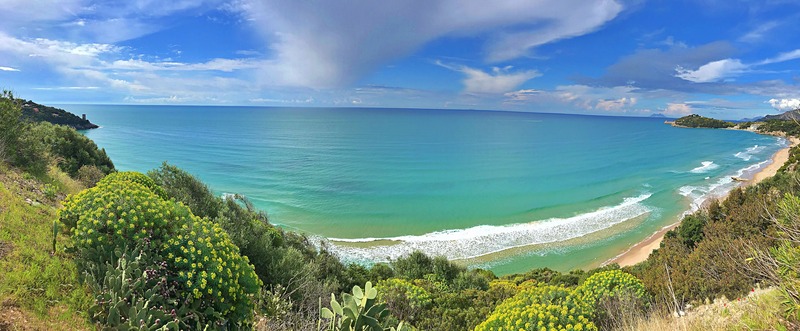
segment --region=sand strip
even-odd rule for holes
[[[617,263],[621,266],[630,266],[646,260],[653,251],[659,248],[665,234],[679,225],[679,221],[658,231],[646,239],[633,246],[625,252],[612,259],[603,264]],[[800,139],[793,137],[789,137],[790,146],[782,149],[775,153],[772,158],[772,163],[762,169],[744,184],[747,185],[753,185],[762,181],[765,179],[775,175],[782,166],[788,161],[790,148],[800,144]]]

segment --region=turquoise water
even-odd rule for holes
[[[488,268],[502,274],[543,266],[561,270],[598,265],[666,225],[676,222],[678,216],[708,195],[720,194],[736,185],[729,176],[747,176],[765,163],[786,141],[742,131],[674,128],[663,123],[663,119],[443,110],[139,106],[64,105],[72,113],[85,114],[102,128],[85,133],[106,150],[120,170],[148,171],[166,161],[182,167],[209,184],[216,193],[244,193],[258,208],[267,211],[273,223],[310,234],[317,242],[329,237],[332,250],[346,260],[359,262],[382,261],[417,249]]]

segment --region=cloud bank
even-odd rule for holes
[[[307,1],[273,0],[269,1],[244,0],[237,7],[257,29],[273,51],[273,61],[264,68],[265,79],[279,85],[306,86],[323,88],[348,85],[380,66],[413,53],[431,41],[444,37],[486,37],[484,61],[495,63],[526,56],[536,47],[551,42],[590,33],[617,16],[623,10],[622,5],[612,0],[588,2],[577,0],[494,1],[490,4],[480,0],[415,0],[396,2],[364,0],[342,1],[315,0]]]
[[[779,111],[789,111],[797,109],[800,109],[800,99],[793,98],[791,99],[770,99],[768,102],[773,108]]]

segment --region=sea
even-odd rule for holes
[[[562,271],[599,266],[660,229],[678,221],[681,215],[698,208],[708,197],[718,197],[740,184],[731,177],[748,177],[771,162],[771,156],[788,143],[783,139],[744,131],[678,128],[663,124],[665,119],[468,110],[336,108],[280,108],[258,107],[108,105],[60,105],[73,113],[84,114],[101,128],[83,132],[108,152],[118,169],[146,172],[168,162],[196,175],[218,195],[241,193],[269,216],[270,222],[287,230],[305,233],[311,241],[332,251],[344,261],[368,265],[397,258],[417,250],[433,255],[442,255],[463,265],[489,269],[500,275],[544,267]]]

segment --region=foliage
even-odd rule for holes
[[[66,126],[76,130],[83,130],[97,128],[98,126],[73,114],[62,109],[41,105],[29,100],[20,100],[22,111],[22,115],[24,119],[33,122],[46,122],[54,124]]]
[[[730,122],[704,117],[696,114],[692,114],[676,119],[674,124],[685,127],[700,128],[727,128],[732,127],[736,124]]]
[[[651,301],[641,280],[626,272],[619,270],[611,270],[597,273],[588,278],[577,290],[577,295],[584,304],[589,306],[595,323],[602,326],[612,326],[614,318],[622,312],[644,314]]]
[[[493,330],[598,330],[591,320],[591,308],[585,303],[580,301],[571,290],[560,286],[542,285],[525,290],[497,306],[493,313],[482,323],[475,328],[476,331]]]
[[[9,162],[13,165],[37,175],[42,175],[46,172],[49,161],[47,157],[45,145],[40,141],[39,137],[31,134],[26,134],[31,131],[31,124],[22,120],[21,115],[22,113],[20,100],[14,98],[13,94],[9,91],[4,90],[0,96],[0,161],[5,161]]]
[[[322,319],[325,319],[327,324],[324,329],[332,331],[336,330],[371,331],[396,330],[392,327],[386,327],[384,321],[389,313],[384,304],[376,304],[378,293],[376,289],[372,287],[371,282],[367,282],[363,290],[358,286],[353,286],[352,295],[348,293],[343,293],[343,300],[341,304],[337,301],[335,295],[331,294],[330,309],[326,308],[322,308],[320,314],[320,324],[322,324]],[[397,330],[405,330],[406,328],[402,322],[398,325]]]
[[[599,302],[615,297],[629,295],[643,305],[647,304],[649,300],[648,295],[641,280],[626,272],[619,270],[611,270],[597,273],[588,278],[578,289],[582,301],[596,307]]]
[[[783,132],[787,134],[787,135],[796,136],[800,135],[800,126],[793,120],[786,120],[772,119],[761,122],[758,128],[758,132]]]
[[[774,220],[775,226],[779,229],[778,233],[779,239],[778,243],[767,250],[754,250],[753,255],[749,260],[752,266],[768,279],[770,283],[777,286],[783,292],[783,307],[785,308],[786,316],[790,321],[796,323],[800,322],[800,266],[800,228],[800,198],[792,194],[786,194],[778,204],[779,210]]]
[[[85,267],[93,279],[103,279],[109,271],[104,266],[116,266],[122,252],[144,246],[145,256],[150,256],[153,260],[143,262],[151,269],[161,265],[167,270],[164,276],[166,281],[176,283],[176,291],[167,293],[175,296],[166,300],[167,306],[178,310],[182,323],[225,325],[231,323],[230,327],[251,321],[255,296],[259,292],[260,283],[246,257],[241,257],[237,248],[221,228],[206,220],[198,218],[185,206],[165,200],[153,191],[166,195],[150,178],[140,173],[125,172],[109,175],[96,186],[68,198],[60,215],[60,219],[68,228],[72,228],[75,247]]]
[[[391,279],[383,280],[377,284],[376,289],[380,289],[380,294],[379,299],[386,303],[393,316],[400,320],[415,322],[426,310],[430,309],[433,302],[433,297],[427,290],[404,279],[392,278]]]
[[[166,270],[164,263],[152,269],[151,259],[145,256],[145,252],[138,250],[133,250],[139,254],[131,257],[126,253],[120,255],[115,266],[107,265],[103,277],[99,279],[93,278],[93,272],[88,272],[89,282],[93,287],[95,295],[95,305],[88,311],[92,320],[104,326],[119,330],[155,330],[163,328],[177,330],[180,322],[177,313],[169,308],[175,304],[170,305],[166,292],[168,285],[166,279],[163,275]]]
[[[84,165],[78,169],[77,174],[77,178],[85,187],[90,188],[94,186],[101,180],[105,177],[105,173],[97,167],[93,165]]]
[[[74,177],[78,177],[78,171],[81,167],[88,166],[93,166],[100,170],[103,174],[108,174],[114,171],[114,167],[113,163],[107,155],[104,149],[99,149],[95,143],[90,139],[69,127],[43,122],[31,125],[29,133],[44,144],[50,156],[55,159],[59,167],[65,172]]]
[[[4,90],[0,96],[0,161],[11,161],[17,153],[20,137],[24,129],[23,123],[20,121],[21,109],[19,101],[15,99],[10,91]]]

